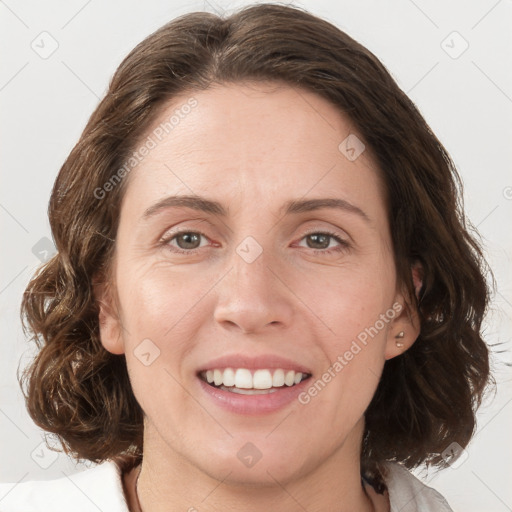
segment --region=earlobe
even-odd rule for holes
[[[395,344],[398,349],[399,347],[399,349],[404,347],[404,342],[401,340],[405,337],[405,333],[404,331],[400,331],[396,336],[395,334]]]
[[[119,314],[116,312],[113,299],[111,285],[103,283],[96,283],[94,286],[94,294],[99,306],[99,311],[98,315],[100,340],[104,348],[113,354],[119,355],[124,353],[124,345],[121,334]]]
[[[411,267],[411,273],[415,296],[415,298],[409,296],[407,292],[398,293],[395,298],[396,302],[402,306],[398,314],[394,319],[388,333],[385,355],[385,359],[387,360],[400,355],[406,351],[413,345],[420,333],[420,321],[417,307],[417,303],[423,283],[423,268],[419,262],[415,262]]]
[[[391,329],[388,337],[385,354],[385,360],[391,359],[400,355],[409,349],[415,342],[419,334],[419,328],[413,322],[409,322],[409,327],[405,327],[401,330]]]

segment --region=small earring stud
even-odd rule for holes
[[[401,331],[395,336],[396,340],[396,344],[397,348],[402,348],[404,347],[404,343],[402,341],[398,341],[402,339],[403,339],[405,335],[404,331]]]

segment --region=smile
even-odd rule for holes
[[[310,375],[302,372],[292,370],[274,369],[273,370],[265,369],[250,370],[245,368],[227,368],[223,369],[213,369],[202,371],[199,375],[201,379],[214,387],[234,393],[250,395],[259,394],[266,394],[275,392],[284,386],[291,387],[310,377]]]

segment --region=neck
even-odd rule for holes
[[[277,509],[283,512],[318,512],[328,510],[339,512],[355,511],[368,512],[376,510],[376,502],[382,502],[371,490],[367,492],[361,485],[359,453],[363,425],[358,425],[338,450],[319,465],[307,471],[290,472],[288,477],[279,481],[272,475],[272,468],[268,468],[266,480],[248,483],[235,479],[230,471],[220,478],[209,475],[177,453],[155,436],[144,439],[144,456],[143,463],[125,476],[126,493],[132,511],[150,512],[170,511],[232,512],[242,510],[249,512],[266,512]]]

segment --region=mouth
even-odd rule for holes
[[[243,395],[261,395],[274,393],[284,388],[291,388],[310,378],[311,374],[298,371],[278,368],[270,369],[256,369],[252,370],[245,368],[232,368],[220,368],[210,369],[199,372],[198,377],[210,386],[228,392]]]

